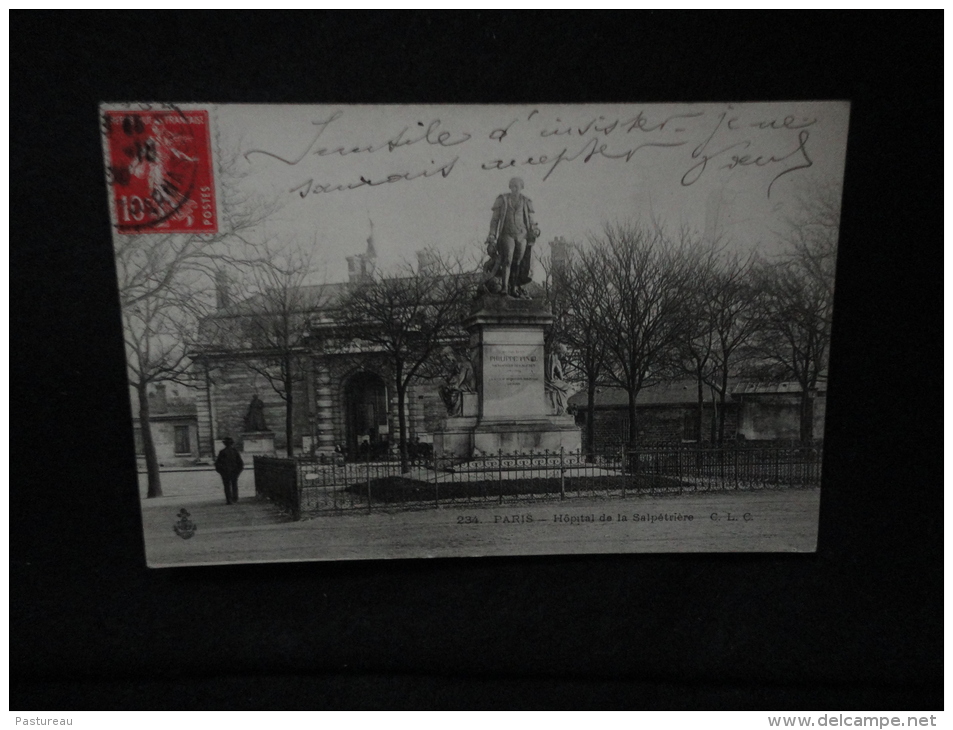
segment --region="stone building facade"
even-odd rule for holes
[[[196,405],[187,388],[178,386],[168,387],[166,383],[157,383],[149,389],[150,428],[160,466],[185,466],[195,463],[204,453],[200,439],[200,426],[198,422]],[[144,448],[141,425],[137,417],[134,422],[134,434],[136,458],[144,465]],[[138,406],[135,389],[130,389],[133,413],[138,413]]]
[[[333,314],[350,287],[374,275],[376,256],[372,237],[365,253],[348,257],[349,282],[303,287],[301,294],[305,333],[295,354],[295,377],[292,387],[292,445],[295,454],[329,454],[339,449],[352,456],[395,452],[399,435],[396,388],[384,354],[341,333]],[[269,361],[266,353],[258,352],[247,334],[247,323],[256,316],[259,303],[254,297],[238,301],[228,289],[227,279],[218,279],[218,311],[202,323],[203,343],[190,354],[197,387],[196,406],[200,448],[204,457],[213,455],[227,436],[241,444],[250,401],[256,395],[264,404],[264,418],[269,432],[273,433],[276,453],[287,453],[286,401],[260,371]],[[448,413],[438,390],[444,381],[421,381],[409,387],[405,407],[410,442],[432,443],[434,428]],[[427,266],[429,253],[419,253],[421,267]]]
[[[353,457],[396,452],[399,435],[396,387],[384,354],[342,332],[335,319],[335,311],[351,287],[374,275],[376,256],[372,237],[364,253],[347,257],[350,281],[305,287],[301,299],[306,333],[295,353],[296,377],[292,385],[292,447],[296,454],[328,454],[341,450]],[[193,414],[196,457],[212,457],[229,436],[241,445],[251,398],[256,395],[264,404],[264,418],[277,453],[287,453],[285,399],[254,366],[264,364],[267,353],[256,350],[245,325],[262,310],[256,296],[240,300],[234,297],[224,276],[218,280],[218,312],[203,323],[204,342],[191,353],[196,391]],[[772,441],[798,438],[799,415],[797,385],[789,383],[765,384],[732,382],[725,408],[725,440]],[[704,426],[699,440],[696,383],[682,381],[643,389],[637,404],[639,443],[713,442],[715,407],[707,390],[702,419]],[[583,449],[610,450],[630,443],[626,393],[618,388],[601,387],[595,400],[595,443],[586,443],[586,392],[576,392],[568,405],[583,433]],[[448,412],[440,392],[444,379],[420,380],[409,388],[405,405],[409,441],[430,444]],[[823,435],[824,391],[814,399],[815,435]],[[554,262],[568,256],[569,244],[558,238],[551,243]],[[419,269],[424,272],[430,264],[429,252],[419,252]]]
[[[768,383],[734,382],[729,385],[729,396],[725,405],[725,441],[778,441],[793,440],[799,438],[800,388],[794,383]],[[702,415],[703,429],[699,440],[697,427],[698,421],[697,386],[690,381],[682,381],[645,388],[637,398],[638,442],[643,444],[710,443],[715,440],[717,410],[707,390]],[[595,431],[594,445],[586,443],[587,394],[583,392],[573,395],[569,403],[579,425],[583,427],[584,449],[594,448],[598,451],[620,448],[630,442],[627,393],[620,388],[602,387],[597,392],[594,411]],[[826,399],[826,391],[820,390],[814,399],[814,438],[822,438],[823,434]]]

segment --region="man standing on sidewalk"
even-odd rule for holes
[[[227,504],[237,503],[238,497],[237,479],[244,467],[240,453],[233,447],[233,440],[227,436],[223,441],[224,447],[219,453],[216,459],[215,468],[222,478]]]

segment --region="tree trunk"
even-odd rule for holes
[[[699,445],[703,442],[704,420],[704,383],[700,370],[697,374],[697,411],[695,429],[695,434],[696,440]]]
[[[159,467],[154,441],[151,430],[150,411],[146,383],[140,383],[136,385],[139,402],[139,420],[146,465],[148,486],[146,498],[163,497]]]
[[[405,410],[406,384],[398,380],[396,385],[397,393],[399,444],[400,463],[401,473],[408,473],[410,469],[407,448],[407,427]]]
[[[289,357],[286,364],[284,384],[286,405],[285,416],[285,430],[287,455],[290,459],[294,456],[293,435],[293,381],[291,375],[291,363]]]
[[[728,384],[727,371],[725,370],[722,374],[721,388],[719,392],[719,406],[718,429],[718,445],[723,447],[725,439],[726,411],[727,388]]]
[[[216,456],[216,452],[215,433],[216,427],[214,415],[211,388],[211,380],[207,360],[205,366],[206,405],[209,419],[209,432],[208,436],[209,444],[209,452],[213,460]]]
[[[629,435],[629,445],[633,447],[637,446],[639,441],[638,432],[636,397],[637,393],[633,390],[628,390],[628,413]]]
[[[810,389],[808,387],[802,386],[800,402],[800,439],[802,443],[806,444],[813,441],[814,403],[814,399]]]
[[[588,463],[594,460],[595,448],[595,424],[594,420],[595,414],[595,406],[596,384],[594,379],[589,380],[587,392],[586,429],[587,455],[586,459]]]

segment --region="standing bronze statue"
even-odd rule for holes
[[[493,206],[493,213],[487,243],[487,250],[490,260],[484,268],[487,275],[485,286],[489,291],[513,298],[530,298],[523,288],[532,280],[532,245],[539,236],[539,230],[535,220],[532,201],[521,193],[525,185],[521,178],[512,178],[509,183],[510,193],[498,196]]]

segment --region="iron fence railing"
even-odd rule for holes
[[[409,471],[403,473],[398,459],[368,459],[360,463],[337,460],[255,458],[256,491],[288,509],[297,518],[301,513],[396,508],[423,508],[441,505],[498,504],[580,498],[623,498],[641,495],[679,494],[686,492],[818,487],[823,450],[818,443],[808,446],[787,445],[765,446],[742,445],[714,448],[684,445],[624,449],[600,454],[561,451],[551,452],[479,454],[464,462],[458,457],[427,454],[425,459],[412,461]]]
[[[749,445],[743,442],[722,447],[668,446],[627,450],[627,468],[632,475],[649,474],[674,478],[689,485],[692,492],[731,489],[747,490],[774,487],[811,487],[820,485],[823,449],[820,443],[805,445]]]
[[[255,456],[253,460],[256,497],[270,500],[281,508],[289,512],[293,519],[299,519],[301,511],[301,496],[300,481],[298,477],[299,468],[295,460],[283,458],[260,456]]]

